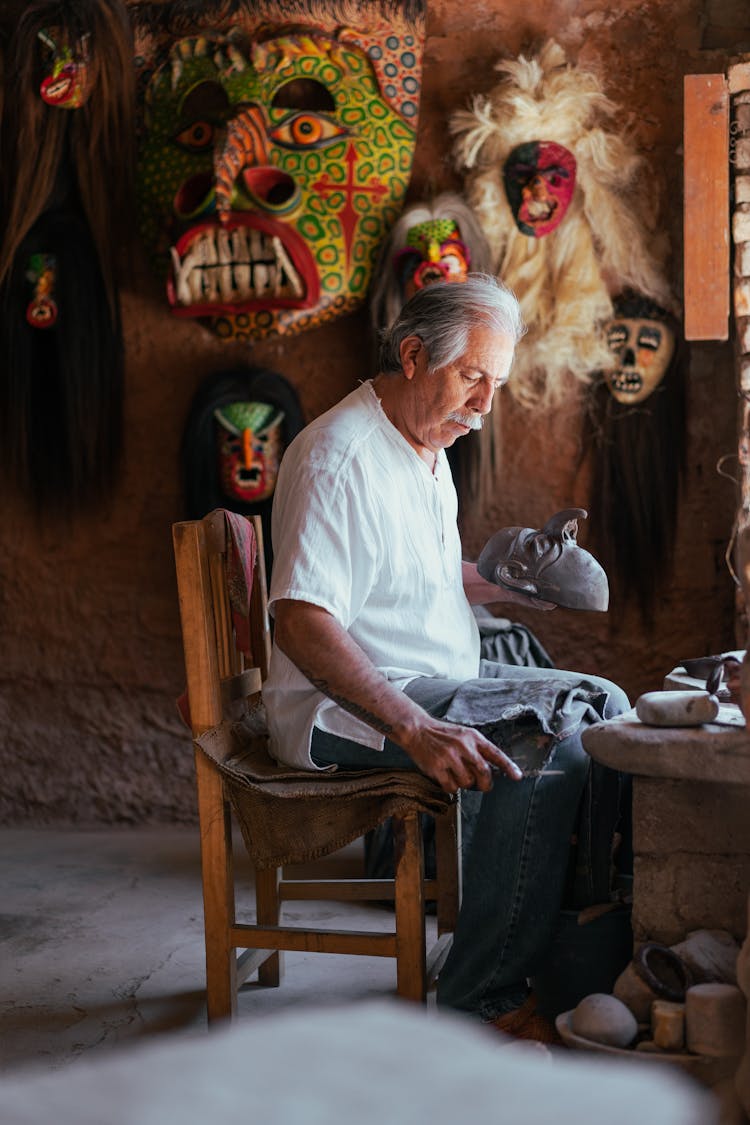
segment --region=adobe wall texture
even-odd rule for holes
[[[0,539],[0,777],[0,814],[5,822],[182,821],[193,817],[191,749],[173,707],[184,680],[169,525],[182,516],[177,450],[190,401],[203,376],[241,361],[264,364],[286,376],[297,388],[310,419],[348,393],[360,376],[366,316],[361,312],[297,338],[263,342],[252,348],[223,344],[196,324],[169,318],[155,282],[142,270],[137,286],[123,298],[127,349],[126,446],[122,480],[105,515],[77,521],[73,527],[38,526],[13,496],[6,497]],[[675,250],[673,279],[680,292],[682,78],[685,73],[722,72],[740,49],[750,50],[736,26],[740,5],[702,4],[689,0],[567,0],[563,3],[505,0],[429,0],[422,111],[410,199],[445,188],[461,189],[446,146],[446,116],[494,84],[493,62],[554,34],[573,57],[601,68],[609,94],[632,112],[638,139],[664,186],[663,215]],[[533,628],[558,664],[617,678],[633,696],[658,685],[678,659],[733,648],[734,592],[723,558],[731,536],[736,500],[734,483],[717,472],[717,461],[735,452],[736,413],[732,345],[693,345],[690,384],[689,474],[681,510],[675,576],[662,598],[653,634],[647,635],[633,612],[613,631],[604,617],[567,611],[516,614]],[[503,483],[489,512],[464,511],[462,518],[468,553],[477,552],[490,533],[505,524],[538,524],[559,508],[587,504],[587,475],[576,473],[581,408],[573,397],[566,413],[526,415],[507,398],[501,404],[507,460]]]

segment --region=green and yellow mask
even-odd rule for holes
[[[422,40],[422,10],[406,18],[403,9],[381,0],[363,7],[362,25],[341,27],[335,5],[306,5],[303,23],[290,23],[290,5],[263,2],[237,8],[228,21],[216,23],[226,4],[210,14],[204,4],[200,18],[210,29],[168,37],[164,22],[138,38],[143,113],[138,175],[140,230],[155,267],[163,278],[174,315],[204,318],[221,337],[245,339],[301,332],[356,308],[366,295],[377,249],[398,215],[410,175],[418,113]]]

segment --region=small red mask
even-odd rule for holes
[[[503,172],[506,194],[518,228],[525,234],[534,237],[542,237],[556,229],[567,211],[574,192],[576,179],[576,161],[572,153],[560,144],[548,141],[532,141],[516,146],[507,157]]]
[[[88,35],[71,46],[65,33],[57,30],[39,32],[39,38],[44,44],[50,56],[44,65],[45,75],[40,85],[40,95],[48,105],[65,109],[77,109],[86,103],[90,92],[88,65]]]

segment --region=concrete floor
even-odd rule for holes
[[[369,1007],[355,1001],[390,1001],[395,995],[395,964],[391,959],[286,953],[286,972],[280,989],[264,989],[250,983],[240,991],[238,1023],[218,1035],[206,1036],[202,911],[197,828],[162,827],[87,830],[0,829],[0,883],[3,888],[0,937],[0,1120],[9,1125],[40,1125],[55,1119],[63,1125],[198,1125],[232,1102],[231,1115],[281,1125],[308,1125],[312,1121],[378,1123],[388,1116],[405,1125],[419,1125],[426,1120],[449,1125],[469,1103],[478,1122],[539,1125],[554,1118],[567,1125],[581,1121],[599,1095],[603,1100],[592,1119],[609,1119],[613,1125],[740,1125],[734,1112],[717,1120],[717,1103],[681,1075],[646,1069],[636,1084],[616,1066],[599,1060],[594,1068],[580,1052],[541,1052],[494,1037],[479,1027],[412,1006]],[[321,927],[345,919],[355,928],[392,928],[392,911],[375,905],[292,903],[285,908],[285,921],[305,916]],[[362,874],[361,842],[316,865],[327,872]],[[252,921],[253,895],[249,864],[240,863],[242,916]],[[307,1067],[302,1084],[286,1082],[285,1053],[292,1049],[297,1079],[301,1062]],[[341,1057],[351,1092],[355,1113],[341,1093]],[[257,1114],[246,1108],[250,1090],[259,1102]],[[380,1074],[376,1089],[369,1086],[372,1073]],[[310,1109],[310,1090],[321,1104]],[[447,1062],[435,1070],[435,1057]]]
[[[58,1068],[94,1049],[102,1051],[169,1031],[192,1036],[205,1032],[203,929],[197,827],[98,829],[0,829],[0,884],[4,889],[0,920],[0,1073],[6,1075],[28,1066]],[[243,1021],[302,1005],[388,997],[395,995],[395,963],[392,959],[287,953],[285,976],[280,989],[262,989],[250,982],[240,991],[239,1008]],[[333,925],[343,912],[354,928],[392,927],[392,913],[383,907],[356,904],[292,903],[285,907],[284,921],[308,916],[321,926]],[[322,862],[327,872],[361,871],[361,843]],[[253,921],[254,898],[249,865],[240,864],[243,917]]]

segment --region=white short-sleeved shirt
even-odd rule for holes
[[[416,676],[438,676],[464,680],[479,675],[479,633],[463,588],[456,494],[445,452],[440,450],[433,473],[386,416],[369,380],[308,426],[292,442],[283,456],[274,496],[272,524],[274,559],[269,605],[280,599],[300,600],[320,606],[332,614],[387,679],[401,688]],[[385,738],[318,691],[275,644],[269,674],[263,690],[274,757],[299,768],[315,768],[309,756],[313,725],[380,750]]]

